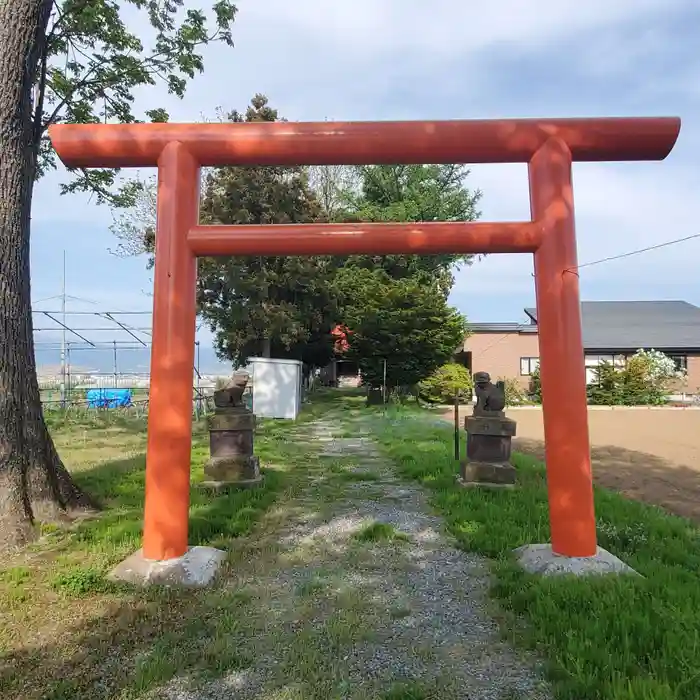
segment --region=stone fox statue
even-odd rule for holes
[[[474,415],[500,414],[505,408],[505,388],[503,382],[498,382],[494,385],[491,381],[490,375],[486,372],[477,372],[473,376],[475,391],[477,398],[477,402],[474,408]]]

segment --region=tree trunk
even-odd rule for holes
[[[34,536],[32,502],[37,504],[37,514],[62,513],[69,506],[85,505],[87,500],[73,484],[58,456],[43,419],[34,354],[30,282],[30,219],[32,192],[36,166],[37,147],[32,117],[32,92],[53,0],[0,0],[0,252],[0,399],[0,550],[22,544]]]
[[[96,501],[83,492],[76,486],[61,460],[56,449],[43,417],[37,378],[34,352],[32,347],[31,356],[26,360],[29,370],[28,399],[24,406],[24,432],[28,458],[27,473],[27,495],[34,517],[42,521],[63,520],[67,512],[72,513],[83,510],[93,510],[99,507]],[[29,337],[33,339],[33,329],[30,329]]]
[[[262,357],[270,360],[272,353],[272,339],[270,335],[270,329],[269,325],[270,321],[268,313],[270,289],[268,279],[263,276],[262,301],[262,306],[265,317],[266,329],[264,330],[262,346]],[[260,258],[262,272],[266,273],[266,266],[263,258]]]
[[[262,353],[262,357],[265,358],[270,359],[272,354],[271,347],[271,341],[270,337],[266,336],[263,338]]]

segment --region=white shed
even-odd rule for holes
[[[262,418],[278,418],[295,420],[301,410],[302,398],[302,362],[298,360],[254,357],[249,359],[248,371],[250,372],[252,381],[252,409],[256,416]]]

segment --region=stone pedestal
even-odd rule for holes
[[[461,463],[460,476],[459,480],[465,486],[475,486],[512,487],[516,481],[516,470],[510,463],[512,437],[516,434],[516,422],[508,417],[501,411],[494,411],[487,415],[472,415],[465,418],[465,428],[467,435],[466,460]]]
[[[253,435],[255,427],[255,415],[243,406],[217,407],[214,414],[208,420],[210,436],[210,458],[204,468],[205,478],[204,486],[216,488],[233,487],[248,487],[256,485],[262,480],[258,459],[253,453]]]

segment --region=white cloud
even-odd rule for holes
[[[212,46],[205,51],[206,72],[192,83],[183,102],[169,96],[160,88],[139,93],[139,107],[165,106],[176,121],[196,121],[219,106],[242,109],[254,92],[265,92],[289,119],[340,119],[490,118],[498,116],[656,114],[682,114],[684,123],[677,146],[665,163],[577,164],[574,170],[579,259],[582,263],[695,233],[700,216],[700,175],[694,160],[700,143],[696,43],[672,29],[691,26],[700,16],[697,0],[495,0],[466,3],[442,0],[427,3],[416,0],[296,0],[238,0],[239,12],[234,31],[235,49]],[[700,242],[693,242],[582,270],[581,285],[584,298],[681,297],[700,304],[695,265]],[[480,320],[518,320],[522,307],[533,300],[532,260],[527,256],[493,256],[459,274],[453,297],[471,316]],[[474,166],[470,182],[484,190],[484,220],[517,220],[529,217],[526,167],[506,166]],[[99,228],[108,241],[109,209],[88,204],[82,197],[58,198],[58,174],[38,184],[33,220],[42,226],[73,226],[77,240]],[[125,280],[121,305],[111,288],[107,294],[115,305],[129,308],[134,285]],[[102,257],[103,264],[117,267],[123,262]]]
[[[607,252],[621,241],[638,248],[695,233],[700,216],[700,202],[694,194],[700,190],[700,172],[690,167],[661,162],[628,164],[610,163],[579,163],[574,165],[574,196],[580,249],[586,256],[598,255],[601,238]],[[530,218],[527,173],[526,165],[473,166],[469,181],[471,186],[483,189],[484,195],[481,205],[484,220],[524,220]],[[610,237],[609,230],[618,231],[614,237]]]
[[[418,0],[360,0],[322,3],[315,0],[301,0],[291,3],[286,0],[239,0],[239,26],[244,27],[247,22],[262,27],[284,27],[285,33],[298,39],[304,34],[334,46],[336,50],[350,49],[353,57],[381,57],[411,54],[433,59],[498,47],[541,48],[543,43],[562,40],[580,33],[605,28],[630,20],[638,21],[694,6],[691,0],[591,0],[587,2],[552,0],[485,0],[467,3],[457,3],[452,0],[434,0],[429,3]]]
[[[700,187],[700,175],[694,169],[662,163],[620,164],[575,164],[574,171],[574,193],[577,218],[578,260],[581,265],[700,233],[700,202],[694,194]],[[684,298],[692,303],[700,303],[700,294],[692,281],[697,275],[697,261],[700,257],[700,238],[621,259],[584,267],[580,271],[581,294],[584,299]],[[457,274],[451,300],[473,320],[518,320],[520,309],[534,300],[533,262],[530,255],[492,255]],[[470,179],[472,185],[485,191],[482,206],[485,220],[522,220],[530,218],[526,167],[522,165],[498,166],[474,166]],[[489,319],[484,313],[496,314]]]

